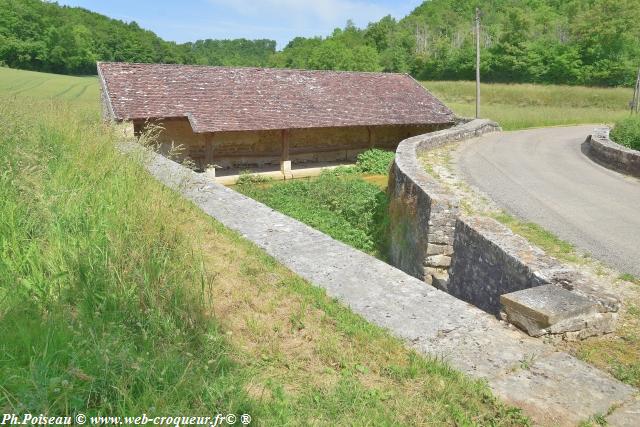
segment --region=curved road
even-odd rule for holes
[[[586,126],[558,127],[492,134],[477,139],[471,144],[465,144],[457,154],[458,169],[466,179],[492,197],[497,203],[516,216],[536,223],[553,232],[561,238],[590,253],[594,257],[625,272],[640,276],[640,180],[628,177],[600,166],[584,155],[581,150],[582,144],[596,125]]]

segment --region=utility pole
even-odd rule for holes
[[[640,68],[639,68],[635,86],[634,89],[634,94],[633,99],[630,104],[632,114],[634,113],[638,114],[640,105]]]
[[[480,118],[480,9],[476,7],[475,24],[476,46],[476,118]]]

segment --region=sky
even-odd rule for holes
[[[56,0],[60,5],[79,6],[126,22],[135,21],[143,28],[151,30],[164,39],[181,43],[201,39],[227,39],[231,38],[266,39],[276,40],[280,50],[295,36],[327,36],[337,27],[344,27],[348,19],[352,19],[356,26],[362,27],[387,15],[402,18],[423,2],[419,0],[212,0],[185,0],[179,1],[149,0]]]

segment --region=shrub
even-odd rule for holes
[[[362,173],[375,174],[387,174],[395,155],[394,151],[388,151],[377,149],[370,149],[358,155],[356,166],[357,170]]]
[[[640,116],[632,116],[617,122],[610,135],[615,142],[635,150],[640,150]]]

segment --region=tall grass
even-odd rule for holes
[[[227,345],[207,313],[202,293],[208,284],[199,259],[179,232],[172,210],[180,200],[149,178],[140,166],[113,151],[114,133],[97,123],[95,110],[83,114],[63,104],[0,98],[0,345],[0,407],[5,412],[69,414],[74,412],[120,414],[178,411],[185,413],[208,412],[212,409],[239,413],[250,410],[234,365],[227,355]]]
[[[628,103],[632,96],[632,90],[627,88],[597,88],[574,86],[519,84],[481,84],[481,117],[498,121],[505,130],[512,130],[536,127],[577,124],[612,123],[628,115]],[[471,117],[475,115],[475,83],[462,81],[451,82],[441,81],[429,81],[422,84],[442,100],[459,115]]]

